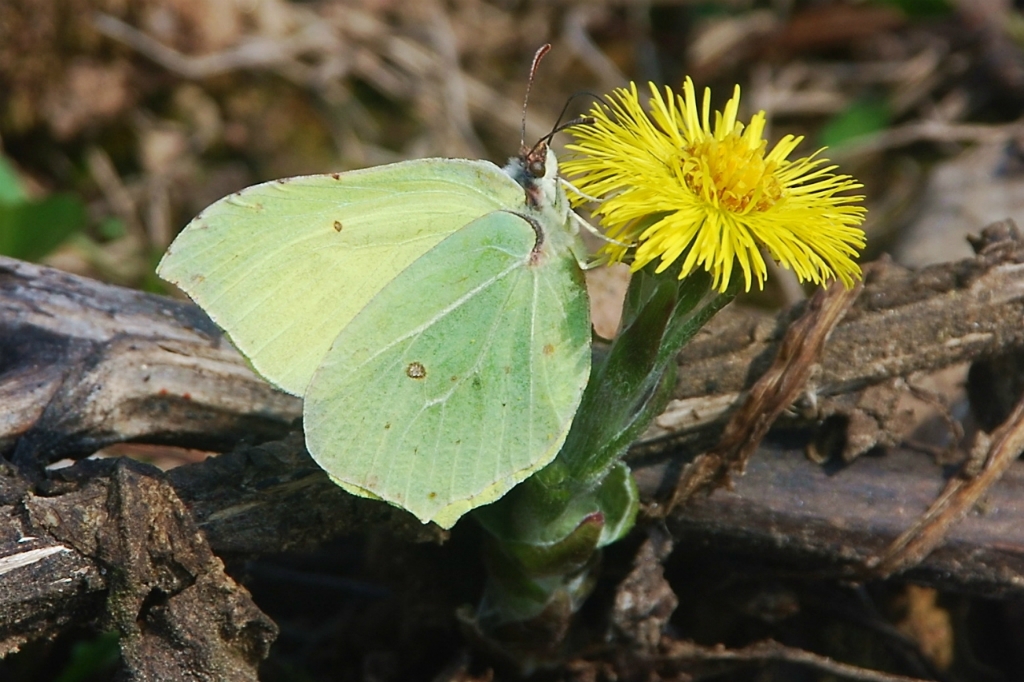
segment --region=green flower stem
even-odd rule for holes
[[[607,348],[596,352],[591,377],[565,443],[555,461],[494,504],[473,513],[492,538],[488,546],[489,584],[478,614],[478,625],[484,632],[552,615],[551,604],[567,604],[558,613],[573,612],[589,592],[599,549],[625,535],[633,525],[638,505],[635,483],[621,458],[668,402],[675,381],[675,354],[714,314],[735,297],[735,290],[723,294],[713,289],[711,277],[702,271],[679,281],[672,273],[655,274],[653,265],[634,273],[627,294],[619,333]]]

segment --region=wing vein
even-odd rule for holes
[[[350,371],[356,371],[364,365],[373,361],[382,354],[388,352],[399,343],[419,335],[451,314],[488,288],[495,285],[522,266],[522,260],[484,281],[439,311],[428,320],[385,345],[379,347],[377,351],[367,357],[357,365],[353,366]]]

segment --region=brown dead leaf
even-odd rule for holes
[[[906,586],[902,601],[904,615],[897,624],[898,629],[918,643],[922,653],[937,667],[942,670],[948,669],[953,662],[955,651],[954,634],[951,615],[948,610],[938,604],[939,592],[934,588],[910,584]]]

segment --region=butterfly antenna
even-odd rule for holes
[[[536,52],[533,59],[529,74],[523,108],[521,136],[521,148],[525,148],[526,122],[526,116],[529,97],[539,64],[541,60],[551,49],[551,44],[548,43],[541,46]]]
[[[568,98],[551,131],[540,139],[531,151],[533,151],[543,144],[550,142],[556,134],[574,126],[581,125],[593,125],[596,121],[594,117],[585,115],[576,117],[563,123],[562,120],[573,100],[580,96],[589,96],[599,101],[606,106],[608,106],[607,101],[600,96],[588,91],[581,91],[574,94]]]
[[[578,116],[555,127],[545,138],[546,139],[550,140],[554,135],[567,129],[579,125],[593,125],[596,121],[595,117],[587,116]]]
[[[598,95],[587,91],[580,91],[568,97],[557,119],[552,131],[546,138],[549,139],[556,133],[566,129],[575,125],[586,124],[591,124],[594,122],[591,116],[581,116],[573,119],[563,124],[561,122],[569,107],[576,98],[582,96],[589,96],[607,105],[604,99]]]

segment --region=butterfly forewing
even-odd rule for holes
[[[522,204],[523,189],[493,164],[481,161],[426,159],[348,173],[302,177],[260,184],[218,201],[193,220],[179,236],[161,261],[157,274],[179,286],[219,324],[264,377],[289,392],[300,396],[341,329],[385,286],[414,261],[468,222],[501,208]]]

